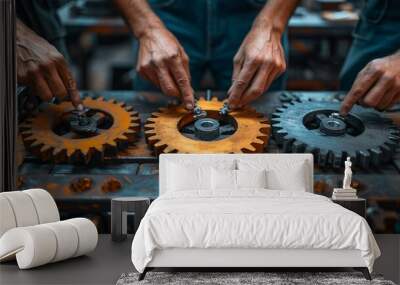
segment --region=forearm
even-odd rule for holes
[[[159,18],[152,10],[146,0],[114,0],[114,1],[121,12],[131,30],[138,39],[150,29],[155,28],[164,27],[163,23]]]
[[[278,32],[283,33],[291,16],[295,10],[300,1],[301,0],[284,0],[286,1],[278,0],[269,0],[263,8],[253,23],[253,27],[267,27],[272,29]]]

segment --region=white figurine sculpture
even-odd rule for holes
[[[352,177],[352,168],[351,170],[352,163],[349,156],[348,158],[347,156],[347,160],[345,162],[345,168],[344,175],[343,184],[342,188],[345,189],[352,189],[351,185]]]
[[[345,166],[344,177],[343,181],[342,188],[334,188],[334,190],[332,194],[332,199],[341,200],[346,200],[357,199],[357,190],[351,187],[352,175],[352,171],[351,167],[352,165],[351,158],[347,156],[347,160],[344,162]]]

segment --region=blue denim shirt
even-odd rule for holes
[[[341,76],[341,86],[343,90],[349,90],[359,71],[361,71],[368,63],[374,59],[384,57],[394,53],[400,49],[400,0],[366,0],[363,8],[361,12],[359,21],[357,24],[353,33],[353,43],[342,69]]]
[[[233,65],[233,59],[243,40],[249,31],[256,17],[261,9],[265,4],[266,0],[148,0],[153,10],[162,20],[168,29],[173,33],[184,48],[190,59],[190,69],[192,80],[192,85],[195,90],[200,88],[200,83],[206,70],[210,70],[214,78],[216,90],[226,90],[230,88]],[[155,90],[157,89],[137,74],[134,76],[134,90]],[[284,88],[285,76],[280,76],[274,83],[270,90],[278,90]],[[287,54],[288,53],[287,34],[283,38],[283,45]],[[137,43],[135,49],[138,49]]]

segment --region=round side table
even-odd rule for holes
[[[134,214],[134,234],[139,226],[141,220],[144,216],[150,204],[150,199],[145,197],[119,197],[111,199],[111,235],[113,241],[122,241],[126,239],[127,235],[127,217],[128,213]]]

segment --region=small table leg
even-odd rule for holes
[[[148,268],[146,267],[143,272],[139,274],[138,281],[142,281],[145,277],[148,270]]]

